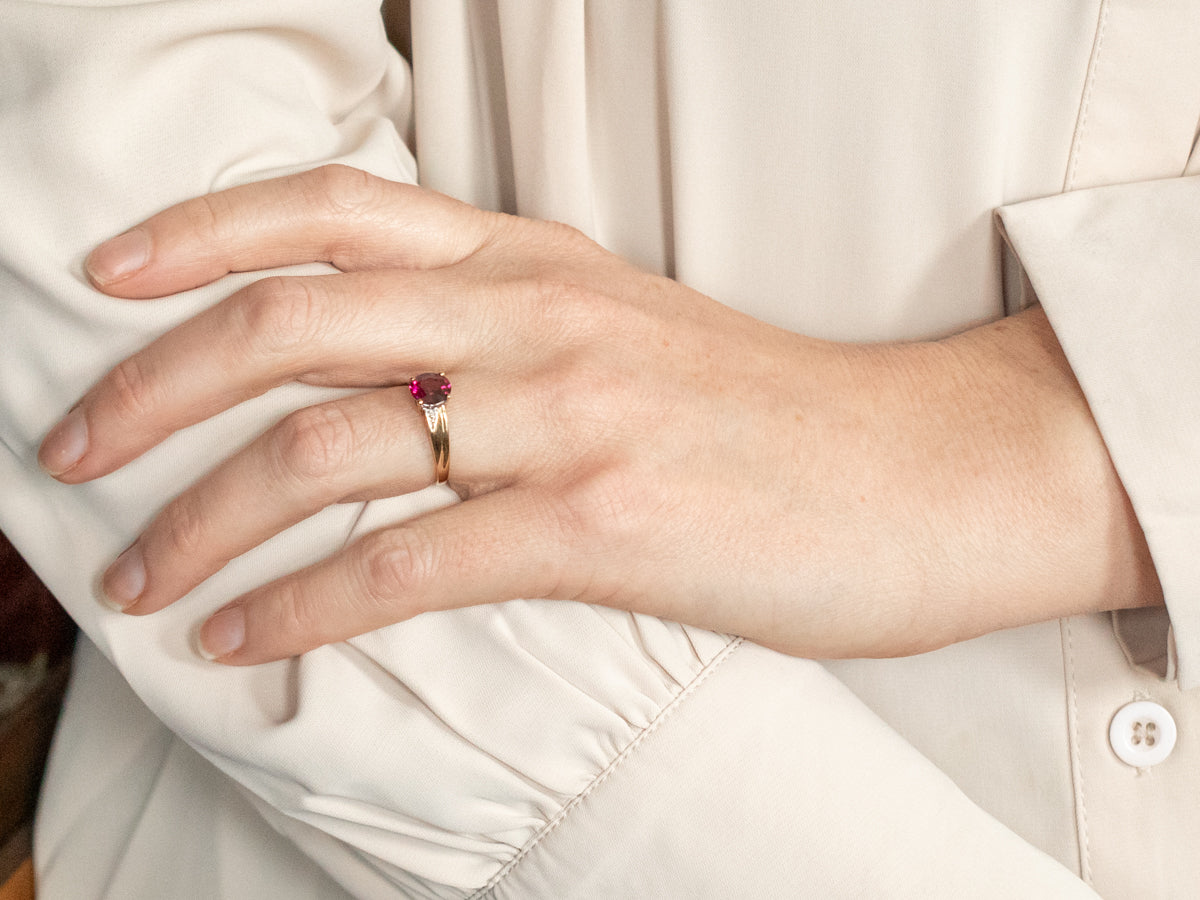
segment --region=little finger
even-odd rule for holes
[[[210,617],[199,630],[200,651],[208,658],[235,665],[249,665],[297,655],[313,648],[411,618],[419,613],[520,598],[556,596],[580,575],[567,576],[572,563],[568,538],[546,495],[536,490],[513,488],[492,493],[367,536],[332,557],[240,597]]]

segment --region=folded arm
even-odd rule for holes
[[[108,598],[131,613],[153,613],[178,599],[238,555],[331,503],[414,491],[432,480],[426,424],[405,394],[408,377],[422,370],[447,371],[454,380],[452,484],[468,502],[372,534],[319,564],[246,594],[216,613],[201,632],[208,653],[234,664],[281,658],[431,610],[531,596],[605,604],[745,636],[790,653],[821,658],[918,653],[990,631],[1072,614],[1161,603],[1161,593],[1142,533],[1088,407],[1044,315],[1036,309],[941,342],[867,346],[815,341],[765,325],[669,280],[640,272],[563,226],[482,212],[434,194],[346,169],[328,169],[196,199],[155,217],[93,253],[88,268],[96,285],[115,296],[145,299],[194,287],[227,273],[317,260],[334,264],[341,275],[260,280],[116,367],[42,446],[42,463],[64,481],[78,483],[112,472],[175,431],[289,380],[369,390],[291,415],[171,503],[105,576]]]

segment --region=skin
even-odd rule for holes
[[[38,459],[63,483],[83,483],[123,466],[175,431],[288,381],[369,388],[355,396],[299,410],[174,499],[104,576],[106,597],[131,615],[150,614],[170,604],[238,555],[326,505],[415,491],[433,480],[429,431],[405,384],[418,371],[445,371],[450,377],[451,485],[466,502],[366,536],[327,560],[234,599],[200,629],[206,655],[231,665],[283,658],[431,610],[524,597],[577,600],[636,610],[747,637],[789,653],[820,658],[913,654],[1003,628],[1084,612],[1160,604],[1163,598],[1146,543],[1087,405],[1043,313],[1039,308],[935,342],[859,346],[820,341],[769,326],[671,280],[635,269],[567,226],[484,212],[431,192],[334,166],[199,198],[168,209],[92,252],[87,269],[95,287],[117,298],[150,299],[208,283],[226,274],[311,261],[332,262],[338,275],[265,278],[175,329],[113,369],[46,438]]]

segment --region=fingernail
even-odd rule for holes
[[[240,606],[229,606],[217,612],[200,629],[198,650],[206,660],[215,661],[227,656],[240,648],[244,642],[245,634],[245,615]]]
[[[81,407],[76,407],[69,412],[50,432],[43,442],[38,454],[39,465],[52,476],[59,476],[75,466],[82,458],[87,449],[88,439],[86,420]]]
[[[148,234],[142,228],[134,228],[107,241],[92,251],[85,263],[85,268],[92,281],[99,285],[107,285],[128,277],[145,267],[150,257],[150,242]]]
[[[146,584],[146,573],[142,553],[138,545],[134,544],[120,555],[104,574],[102,581],[102,594],[108,604],[119,611],[125,611],[136,602],[143,592]]]

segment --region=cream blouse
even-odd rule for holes
[[[1199,357],[1200,182],[1185,175],[1200,116],[1200,5],[1180,0],[753,2],[706,0],[414,0],[412,76],[390,48],[370,0],[178,0],[172,3],[0,4],[0,444],[0,523],[86,632],[42,804],[36,850],[42,898],[736,897],[1191,897],[1199,890],[1200,699],[1200,606]],[[403,181],[418,175],[423,183],[477,204],[573,223],[612,250],[765,320],[815,336],[856,341],[935,339],[1040,300],[1083,386],[1144,527],[1167,595],[1167,612],[1082,617],[1002,632],[912,659],[818,665],[698,629],[601,608],[534,600],[428,615],[278,664],[235,670],[201,661],[189,647],[191,628],[236,593],[304,565],[364,532],[451,501],[439,491],[329,509],[239,559],[172,608],[148,618],[122,617],[96,602],[95,578],[171,495],[287,411],[335,393],[292,384],[178,435],[128,468],[87,486],[59,486],[36,468],[40,438],[91,383],[128,352],[258,275],[245,275],[153,304],[106,299],[86,286],[80,264],[90,247],[169,203],[218,188],[337,160]],[[1150,767],[1123,763],[1110,746],[1110,722],[1137,698],[1170,712],[1180,736],[1168,758]]]

